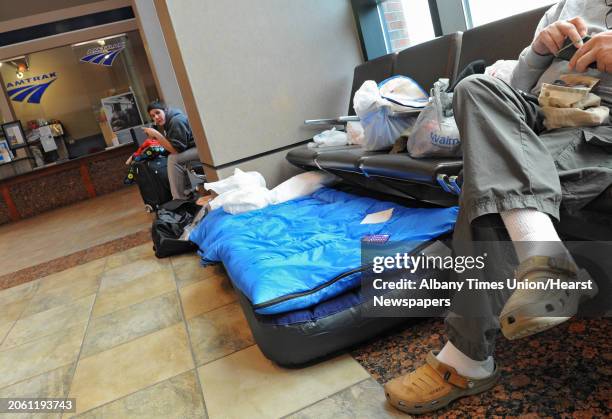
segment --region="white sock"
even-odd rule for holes
[[[527,208],[525,209],[514,209],[502,212],[501,216],[515,247],[519,261],[522,262],[532,256],[548,256],[555,257],[564,256],[572,259],[557,233],[551,219],[547,214],[534,209]]]
[[[483,361],[475,361],[464,354],[449,341],[448,341],[436,357],[440,361],[455,368],[458,374],[463,375],[461,376],[477,379],[482,379],[488,377],[493,373],[495,365],[492,355]]]

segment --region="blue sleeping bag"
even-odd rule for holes
[[[361,266],[361,241],[364,236],[378,234],[389,235],[389,242],[402,241],[426,242],[453,230],[459,208],[407,208],[396,204],[353,195],[328,188],[322,188],[309,196],[238,215],[231,215],[219,209],[208,214],[188,237],[199,246],[199,253],[204,264],[222,262],[234,284],[250,301],[258,314],[276,314],[310,307],[359,286],[361,272],[349,273]],[[365,216],[394,208],[392,216],[388,221],[377,224],[360,224]],[[343,275],[341,279],[332,281]]]

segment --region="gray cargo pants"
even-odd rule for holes
[[[561,204],[570,211],[579,209],[595,198],[612,184],[612,126],[565,128],[544,132],[542,111],[538,105],[525,99],[519,92],[500,80],[484,75],[473,75],[461,81],[455,89],[454,110],[462,141],[464,168],[462,193],[460,197],[460,210],[453,238],[454,250],[457,255],[475,254],[474,241],[509,241],[508,236],[498,213],[515,208],[533,208],[548,214],[558,221]],[[467,305],[478,310],[478,315],[451,314],[445,319],[448,337],[458,349],[474,360],[483,360],[493,354],[495,341],[500,325],[497,317],[512,291],[483,291],[471,296]],[[497,275],[510,275],[517,264],[514,254],[507,255],[507,244],[496,249],[488,249],[489,269],[495,269]]]
[[[186,199],[185,191],[187,172],[185,164],[189,162],[199,161],[199,157],[197,149],[198,148],[192,147],[180,153],[173,153],[168,156],[168,178],[173,199]]]

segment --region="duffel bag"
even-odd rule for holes
[[[154,247],[155,255],[159,258],[163,258],[171,256],[196,251],[197,245],[187,239],[180,238],[186,227],[191,224],[202,207],[193,202],[186,200],[174,200],[162,205],[158,211],[156,219],[153,221],[151,233]]]

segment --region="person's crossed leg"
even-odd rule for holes
[[[578,268],[556,232],[552,219],[558,219],[563,197],[561,184],[567,171],[596,165],[597,157],[592,150],[581,153],[573,145],[581,137],[571,128],[544,132],[542,112],[538,105],[528,100],[518,91],[500,80],[485,75],[474,75],[460,82],[455,90],[454,109],[462,140],[464,164],[464,180],[460,202],[460,211],[453,238],[455,254],[467,254],[474,250],[469,248],[483,231],[493,231],[492,227],[480,229],[477,225],[490,223],[492,216],[503,222],[504,233],[513,242],[518,261],[506,261],[510,272],[519,280],[536,281],[552,277],[567,281],[577,280]],[[422,366],[411,373],[394,379],[385,385],[386,398],[394,407],[412,414],[431,412],[447,405],[457,398],[482,392],[494,386],[500,375],[493,358],[495,340],[500,327],[507,338],[512,339],[529,336],[557,325],[575,314],[580,300],[596,293],[596,289],[566,294],[555,291],[509,290],[484,292],[471,296],[470,307],[478,309],[479,315],[450,314],[446,319],[447,343],[438,353],[430,353]],[[610,182],[610,173],[602,173],[603,185]],[[572,202],[570,197],[569,204],[580,205],[586,202]],[[497,234],[489,240],[500,240]]]

